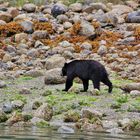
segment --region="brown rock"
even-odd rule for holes
[[[12,7],[8,9],[8,13],[13,17],[11,18],[14,18],[19,15],[19,12],[17,8]]]
[[[6,12],[2,12],[1,14],[0,12],[0,20],[2,20],[6,22],[10,22],[12,19],[12,18],[11,14],[10,14]]]

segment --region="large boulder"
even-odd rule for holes
[[[52,118],[53,114],[53,110],[51,106],[49,104],[45,103],[42,105],[35,111],[34,116],[45,120],[46,121],[48,121]]]
[[[65,82],[65,78],[61,76],[61,68],[56,68],[54,69],[48,70],[45,75],[45,79],[44,80],[45,84],[60,84]]]
[[[137,90],[140,91],[140,83],[129,83],[131,84],[126,84],[121,86],[121,89],[127,92],[129,92],[133,90]]]
[[[47,70],[55,68],[60,68],[64,65],[65,61],[65,58],[57,55],[55,55],[47,59],[46,60],[45,66]]]

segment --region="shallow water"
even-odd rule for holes
[[[140,134],[113,134],[102,132],[86,132],[71,134],[65,134],[59,133],[56,131],[51,129],[45,128],[38,128],[34,127],[30,128],[14,127],[0,127],[0,139],[3,140],[140,140]]]

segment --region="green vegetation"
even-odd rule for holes
[[[65,114],[64,118],[64,122],[76,122],[81,118],[80,114],[76,111],[71,110],[66,113]]]
[[[57,93],[53,93],[53,94],[46,97],[46,102],[53,106],[54,108],[55,114],[60,114],[64,112],[67,112],[68,110],[75,109],[81,109],[83,105],[84,106],[93,106],[93,102],[97,100],[95,97],[91,96],[87,96],[86,94],[82,95],[81,95],[71,92],[65,93],[67,92],[55,92]]]
[[[32,115],[28,114],[24,114],[23,117],[25,122],[26,122],[32,119]]]
[[[128,95],[122,95],[119,97],[117,97],[116,102],[120,103],[121,104],[128,102]]]
[[[22,95],[17,94],[10,98],[11,101],[17,100],[21,100],[22,102],[26,103],[27,101],[26,97]]]
[[[45,127],[49,127],[49,123],[48,122],[43,120],[44,121],[37,122],[36,125],[38,127],[44,128]]]
[[[140,97],[136,97],[138,98],[132,100],[130,104],[130,106],[128,110],[128,111],[132,112],[130,111],[134,112],[132,111],[139,112],[140,112]]]
[[[34,79],[32,78],[34,77],[27,76],[20,76],[16,81],[16,82],[20,82],[30,80]]]

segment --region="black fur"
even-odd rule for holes
[[[83,82],[84,91],[85,93],[88,89],[89,84],[89,80],[92,80],[94,88],[100,90],[100,82],[102,82],[109,87],[108,92],[111,93],[113,88],[112,84],[109,79],[108,76],[107,72],[104,66],[98,62],[93,60],[75,60],[69,63],[65,63],[62,69],[62,74],[63,76],[67,76],[66,83],[64,91],[68,91],[71,87],[73,85],[73,81],[75,77],[79,77]]]

